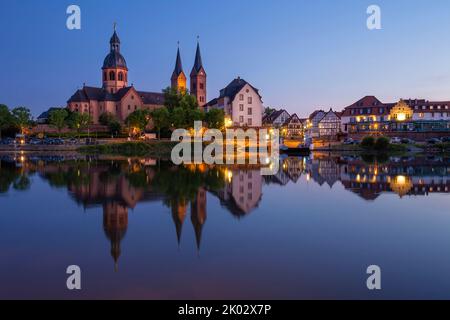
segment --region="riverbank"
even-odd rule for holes
[[[68,153],[77,153],[91,155],[116,155],[138,157],[144,157],[146,156],[164,158],[170,158],[172,149],[177,143],[166,140],[156,141],[126,141],[122,139],[106,140],[101,141],[96,145],[81,145],[77,144],[61,145],[20,145],[16,146],[10,145],[0,145],[0,153],[15,153],[19,152],[34,153],[47,153],[51,154]],[[432,145],[421,145],[411,144],[407,145],[399,144],[392,144],[388,146],[386,150],[379,150],[363,148],[359,145],[336,145],[329,148],[319,148],[312,151],[315,152],[329,152],[347,154],[380,154],[397,155],[420,154],[450,154],[450,143],[443,143]]]
[[[170,157],[172,149],[176,144],[175,142],[167,141],[153,141],[151,142],[129,142],[109,144],[105,144],[79,147],[77,151],[84,154],[92,154],[113,155],[136,156],[156,156],[164,158]]]

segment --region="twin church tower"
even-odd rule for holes
[[[207,77],[202,61],[199,42],[197,42],[197,46],[194,64],[190,74],[190,94],[196,97],[199,105],[203,107],[206,103],[207,92],[206,87]],[[180,49],[178,47],[175,67],[171,79],[171,87],[176,89],[180,91],[186,91],[187,85],[187,79],[185,74],[183,70],[181,57],[180,53]]]

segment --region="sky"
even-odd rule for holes
[[[103,60],[109,51],[109,42],[115,21],[122,44],[121,50],[129,67],[129,80],[138,90],[158,92],[169,85],[175,62],[177,44],[179,40],[185,74],[189,74],[194,61],[196,42],[199,35],[204,66],[208,75],[208,100],[217,97],[220,89],[239,76],[259,88],[265,105],[284,109],[305,117],[317,108],[341,110],[366,95],[374,95],[384,102],[394,102],[402,98],[423,98],[431,100],[450,100],[450,1],[446,0],[261,0],[193,0],[189,1],[167,0],[39,0],[0,0],[0,60],[2,64],[0,76],[0,102],[12,107],[23,106],[29,107],[35,116],[50,107],[65,106],[67,99],[84,84],[92,86],[101,86],[101,69]],[[68,30],[66,9],[71,3],[81,7],[81,30]],[[368,5],[377,4],[381,10],[381,30],[369,30],[366,25]]]

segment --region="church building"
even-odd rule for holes
[[[152,111],[158,108],[164,107],[164,94],[161,92],[156,92],[138,91],[133,85],[129,86],[129,79],[127,63],[121,52],[121,42],[114,27],[114,32],[110,40],[110,51],[104,60],[101,76],[102,76],[102,87],[92,87],[84,85],[81,89],[77,90],[67,102],[67,106],[72,112],[87,113],[91,116],[93,124],[98,124],[100,116],[104,113],[109,113],[115,116],[122,124],[130,114],[137,110],[143,109]],[[206,97],[206,73],[203,67],[201,57],[199,44],[197,44],[197,49],[194,66],[191,73],[191,92],[197,99],[200,106],[205,105]],[[178,49],[175,67],[171,80],[171,86],[181,91],[186,92],[186,77],[183,71],[181,59],[180,50]]]

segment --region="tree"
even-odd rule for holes
[[[364,137],[361,143],[361,146],[365,149],[370,149],[374,148],[375,144],[375,138],[372,136],[368,136]]]
[[[205,115],[205,120],[207,124],[208,128],[220,129],[224,128],[224,120],[225,116],[224,115],[224,111],[221,109],[215,109],[215,108],[208,111]]]
[[[186,112],[186,128],[193,128],[194,126],[194,122],[197,121],[203,121],[204,117],[204,113],[202,110],[198,109],[187,109]]]
[[[26,127],[28,127],[31,123],[32,118],[31,113],[29,109],[25,107],[15,107],[11,112],[13,119],[13,123],[19,128],[21,133],[23,134]]]
[[[167,111],[172,112],[175,108],[180,106],[182,98],[187,94],[185,94],[180,93],[177,89],[169,87],[163,90],[164,98],[164,106],[169,110]]]
[[[264,115],[268,116],[269,115],[275,111],[277,110],[275,108],[267,107],[264,109]]]
[[[170,126],[176,128],[185,128],[186,118],[186,113],[184,109],[180,107],[176,107],[170,114]]]
[[[12,117],[11,113],[10,113],[9,109],[6,105],[0,104],[0,141],[2,137],[2,130],[6,129],[12,125],[13,124]]]
[[[161,139],[161,128],[165,128],[170,126],[170,114],[167,108],[163,107],[165,108],[161,108],[154,110],[151,114],[151,115],[153,122],[154,127],[158,130],[158,139]]]
[[[385,151],[389,148],[390,142],[390,140],[386,137],[380,137],[376,140],[375,145],[375,149],[378,151]]]
[[[56,128],[57,128],[60,138],[62,129],[66,126],[66,119],[69,115],[66,109],[56,109],[51,112],[49,116],[49,121],[50,125]]]
[[[115,120],[111,122],[110,122],[108,126],[109,129],[111,134],[114,136],[116,136],[121,132],[122,128],[120,123],[116,120]]]
[[[132,113],[126,118],[125,122],[127,125],[130,133],[133,131],[139,133],[145,130],[145,128],[148,124],[150,119],[150,115],[148,111],[146,110],[137,110]]]
[[[77,133],[79,138],[82,131],[87,128],[91,124],[92,120],[89,114],[87,113],[81,113],[75,112],[71,114],[70,124],[71,128],[75,129]]]
[[[109,112],[104,112],[106,113],[102,113],[99,117],[99,123],[105,126],[109,126],[111,122],[117,121],[116,117],[111,113]]]

